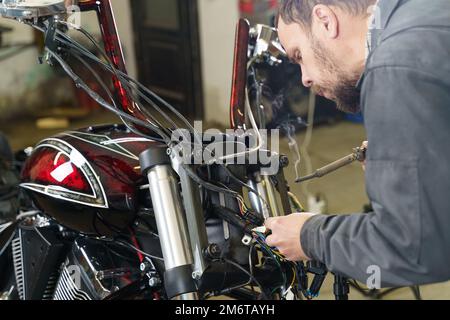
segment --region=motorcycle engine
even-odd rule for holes
[[[139,280],[141,271],[135,267],[140,265],[137,255],[113,243],[108,244],[102,241],[86,239],[78,239],[74,244],[67,258],[62,267],[61,274],[53,296],[54,300],[102,300],[130,284]]]
[[[57,226],[53,226],[48,221],[35,218],[41,221],[34,221],[33,225],[22,225],[18,230],[12,242],[12,254],[18,295],[21,300],[102,300],[130,284],[135,282],[141,278],[141,273],[139,269],[140,262],[136,252],[115,243],[78,237],[75,241],[64,240],[64,233],[58,232]]]

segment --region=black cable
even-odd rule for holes
[[[157,96],[156,94],[146,88],[141,84],[124,73],[119,70],[115,69],[115,67],[104,62],[90,52],[75,41],[68,37],[66,37],[69,41],[58,39],[58,41],[67,46],[75,50],[84,55],[88,58],[99,64],[106,70],[114,74],[118,74],[118,78],[122,85],[129,95],[131,95],[128,89],[133,89],[130,83],[131,83],[138,87],[137,94],[142,98],[160,113],[164,118],[168,117],[158,106],[145,95],[145,92],[142,92],[139,88],[143,89],[147,94]],[[154,117],[150,114],[148,112],[144,107],[140,109],[147,117],[151,117],[155,121]],[[179,115],[179,117],[184,117],[179,113],[172,106],[168,105],[173,113]],[[202,141],[198,136],[194,129],[191,130],[194,130],[194,135],[198,141]],[[122,83],[127,80],[126,84]],[[193,127],[189,124],[190,128],[193,128]],[[174,123],[175,127],[177,125]]]
[[[268,205],[265,199],[261,196],[259,192],[244,182],[239,179],[228,167],[229,166],[225,165],[223,167],[226,172],[231,179],[232,179],[242,187],[247,189],[256,195],[263,203],[264,204],[268,207]]]
[[[48,51],[62,67],[67,74],[72,78],[76,85],[86,91],[91,98],[104,107],[114,113],[130,121],[135,124],[154,131],[162,137],[169,146],[171,141],[169,137],[162,133],[160,129],[152,124],[135,118],[124,112],[115,108],[108,103],[88,86],[86,84],[79,76],[75,74],[69,65],[57,54],[53,51],[47,48]],[[57,33],[64,37],[67,41],[57,40],[70,46],[78,50],[89,58],[97,62],[114,74],[118,74],[120,79],[124,79],[133,83],[151,96],[167,107],[192,129],[195,135],[195,130],[190,124],[185,117],[181,115],[178,111],[160,97],[126,74],[110,65],[102,61],[78,43],[57,29]],[[218,187],[210,183],[204,181],[194,173],[192,169],[185,166],[187,173],[195,182],[212,191],[229,194],[236,198],[239,193]],[[35,26],[39,30],[45,32],[42,28]]]
[[[48,51],[57,61],[62,67],[67,74],[72,78],[76,85],[84,90],[96,101],[101,105],[113,112],[122,116],[139,125],[149,128],[156,131],[160,136],[164,138],[167,144],[170,144],[170,138],[169,138],[157,128],[140,120],[135,118],[124,112],[116,109],[112,106],[107,103],[104,99],[91,89],[87,86],[79,76],[75,74],[68,64],[58,55],[54,52],[48,48]],[[204,181],[188,166],[184,165],[183,167],[187,173],[195,182],[209,190],[220,193],[228,194],[234,197],[238,197],[238,193],[227,189],[216,186],[208,182]]]
[[[137,130],[133,125],[124,119],[120,118],[127,128],[132,132],[140,136],[142,136],[156,141],[163,142],[165,141],[160,138],[154,137]],[[82,57],[77,55],[87,68],[89,67],[89,68],[94,75],[94,77],[96,73],[89,65]],[[164,129],[162,125],[157,121],[154,119],[152,120],[156,122],[156,124],[162,129]],[[113,99],[111,93],[108,88],[110,99]],[[120,110],[115,102],[114,103],[114,107],[115,105],[116,109]],[[72,55],[76,55],[75,53],[71,52]],[[97,77],[96,77],[98,81],[100,80],[97,75]]]
[[[91,41],[103,57],[107,62],[117,80],[121,82],[122,86],[127,93],[129,97],[132,96],[132,92],[130,92],[127,88],[120,80],[120,78],[114,66],[107,55],[103,51],[100,46],[91,35],[88,34],[87,36]],[[70,53],[77,57],[85,66],[87,68],[95,75],[96,73],[83,58],[79,55],[73,52]],[[155,119],[147,112],[145,112],[145,116],[152,119],[161,130],[164,130],[164,126]],[[114,102],[114,106],[118,109],[117,105],[112,97],[112,93],[109,98]],[[127,125],[128,123],[122,119],[125,125],[133,132],[134,130]],[[134,103],[139,107],[142,112],[146,109],[140,108],[137,102],[133,100]],[[99,80],[99,77],[96,77],[97,81],[105,83],[101,80]],[[85,47],[84,50],[89,51]],[[109,88],[104,91],[109,91]],[[71,39],[68,36],[67,39]],[[107,88],[105,84],[104,87]]]
[[[349,280],[349,283],[355,288],[362,293],[364,293],[364,295],[367,295],[367,293],[372,292],[374,291],[370,289],[368,289],[362,288],[357,282],[356,280]]]
[[[125,84],[121,84],[123,85],[125,89],[129,89],[130,91],[127,90],[128,94],[132,96],[134,102],[139,108],[147,118],[152,118],[152,122],[153,120],[162,130],[167,131],[169,131],[165,133],[172,135],[174,133],[169,129],[165,129],[167,128],[163,125],[156,119],[143,107],[137,102],[138,100],[133,92],[133,89],[130,84],[126,83]],[[137,91],[137,95],[151,105],[156,109],[158,108],[155,104],[139,91]],[[177,125],[172,121],[175,126]]]
[[[147,221],[143,217],[137,216],[137,218],[136,219],[142,222],[148,229],[149,234],[154,237],[159,239],[159,234],[155,233],[158,231],[155,231],[153,226]]]
[[[282,288],[286,287],[287,279],[286,273],[282,266],[283,262],[279,260],[277,256],[273,253],[271,248],[262,240],[257,237],[256,236],[255,241],[259,244],[261,251],[261,252],[265,253],[267,257],[272,259],[275,262],[281,273],[283,278],[283,285],[278,288]]]
[[[187,165],[183,165],[183,167],[186,172],[191,179],[198,184],[211,191],[219,193],[224,193],[229,195],[235,198],[240,195],[237,192],[217,186],[211,183],[207,182],[202,179],[196,174],[192,168]]]
[[[120,78],[117,71],[118,71],[114,66],[114,65],[108,56],[101,47],[100,45],[92,35],[83,28],[81,27],[75,29],[80,32],[84,35],[84,36],[88,38],[92,44],[93,44],[110,66],[114,68],[113,72],[117,79],[123,85],[122,81],[120,81]],[[173,127],[177,128],[177,126],[175,122],[155,104],[149,100],[148,103],[152,105],[166,120],[167,121],[172,124]],[[145,109],[140,110],[144,112]],[[150,116],[147,113],[146,116]]]
[[[254,277],[253,268],[253,252],[255,248],[255,244],[253,242],[250,247],[249,254],[249,267],[250,275],[251,273],[252,277]]]
[[[130,249],[135,250],[145,256],[151,259],[159,260],[160,261],[164,261],[164,259],[163,258],[152,255],[149,254],[137,248],[131,244],[128,243],[120,240],[115,240],[115,244],[116,243],[124,247],[126,247]]]
[[[224,258],[223,257],[223,261],[234,266],[239,269],[250,277],[254,283],[258,286],[261,291],[262,297],[263,295],[263,299],[268,300],[270,300],[269,299],[263,287],[259,281],[247,270],[243,267],[237,263],[231,260]]]
[[[411,289],[413,292],[414,296],[416,300],[422,300],[421,292],[420,287],[421,286],[412,286]]]
[[[176,115],[190,128],[198,142],[203,145],[202,140],[198,137],[198,133],[196,131],[185,117],[169,104],[153,92],[121,71],[116,69],[112,64],[107,64],[99,59],[85,48],[75,41],[61,32],[57,32],[62,36],[69,41],[66,41],[59,39],[58,40],[85,55],[89,58],[103,66],[107,70],[113,73],[121,82],[125,89],[133,89],[129,83],[124,84],[122,81],[127,81],[137,86],[137,94],[156,109],[164,118],[168,119],[168,116],[147,97],[145,93],[157,100]],[[90,39],[103,55],[106,55],[101,49],[98,43],[83,29],[81,31]],[[176,126],[170,119],[169,121]],[[144,107],[141,111],[145,111]],[[255,194],[261,198],[259,194]]]
[[[106,246],[107,250],[105,250],[108,254],[111,260],[114,260],[114,255],[120,258],[128,261],[134,263],[136,263],[136,257],[134,258],[125,256],[109,246]]]
[[[117,109],[113,106],[112,106],[107,102],[99,95],[88,86],[78,75],[74,73],[70,66],[57,54],[51,50],[47,49],[50,55],[60,64],[63,69],[68,75],[75,82],[76,86],[82,89],[93,99],[102,106],[114,113],[138,125],[146,128],[155,132],[162,137],[167,144],[171,143],[170,142],[170,138],[165,135],[160,129],[153,125],[147,122],[138,119],[122,111]]]
[[[80,44],[69,37],[59,30],[57,30],[57,33],[64,37],[68,41],[62,41],[56,37],[55,39],[58,41],[74,47],[78,49],[82,54],[94,56],[96,62],[97,61],[103,65],[108,65],[100,60],[88,50]],[[148,124],[143,125],[145,122],[138,119],[132,120],[129,116],[125,116],[126,113],[122,112],[118,113],[113,111],[107,106],[99,101],[97,98],[92,96],[89,91],[87,91],[90,96],[100,104],[104,107],[113,112],[121,118],[125,118],[135,123],[159,134],[158,131],[154,125],[150,123],[153,126],[149,129]],[[44,24],[38,25],[29,23],[25,23],[28,25],[40,31],[41,32],[46,33],[47,31]],[[142,133],[137,133],[135,129],[134,131],[124,120],[124,124],[133,132],[137,134],[145,137],[146,135]],[[110,63],[109,70],[114,73],[117,72],[113,65]],[[167,137],[164,141],[168,141]],[[73,45],[74,42],[77,45]],[[108,58],[108,62],[111,63],[109,60]]]
[[[202,140],[198,136],[198,134],[195,129],[183,115],[177,110],[163,99],[137,81],[133,79],[123,72],[115,68],[112,64],[108,65],[104,62],[99,59],[89,51],[80,44],[66,35],[62,32],[58,30],[57,33],[70,42],[68,43],[59,39],[56,40],[69,45],[78,50],[80,50],[87,55],[93,60],[102,65],[106,68],[111,72],[115,74],[119,81],[124,79],[131,82],[136,85],[136,86],[170,110],[173,113],[189,128],[197,139],[200,144]],[[93,41],[94,45],[104,54],[103,50],[101,49],[96,40],[83,29],[78,30],[87,36],[88,36],[91,41]],[[156,107],[157,111],[171,123],[172,121],[162,110]],[[155,107],[154,103],[152,101],[152,106]]]
[[[111,92],[111,91],[95,70],[78,54],[73,52],[71,52],[72,57],[73,56],[79,61],[89,70],[100,85],[107,95],[114,107],[119,110],[119,109],[115,100]],[[161,138],[157,137],[150,136],[138,131],[128,122],[125,119],[121,118],[122,121],[129,130],[137,135],[143,136],[148,139],[160,142],[165,142]]]
[[[102,213],[98,211],[97,211],[95,215],[96,218],[106,227],[111,231],[117,234],[122,234],[124,230],[122,230],[116,226],[107,222],[102,215]]]

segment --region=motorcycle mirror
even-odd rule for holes
[[[63,0],[44,0],[46,1],[38,0],[3,0],[0,4],[0,16],[11,19],[14,19],[19,21],[30,20],[34,20],[43,17],[48,17],[57,15],[61,15],[66,13],[66,7],[77,3],[77,1],[69,0],[71,1]]]
[[[283,56],[286,56],[286,53],[279,41],[277,31],[277,29],[264,25],[258,24],[255,31],[256,35],[257,35],[254,55],[259,57],[265,53],[269,53],[273,58],[279,59]]]

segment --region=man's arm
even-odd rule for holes
[[[448,263],[450,223],[449,176],[450,150],[443,150],[440,140],[450,136],[448,124],[450,119],[450,96],[448,82],[406,67],[379,67],[368,72],[363,87],[363,97],[364,113],[370,146],[367,159],[366,178],[367,191],[375,212],[366,215],[336,216],[332,217],[322,216],[314,217],[307,222],[302,230],[301,239],[306,255],[323,262],[332,270],[336,270],[360,280],[368,279],[367,268],[374,266],[380,267],[382,285],[387,286],[400,286],[442,281],[450,278]]]
[[[447,83],[428,75],[404,67],[381,67],[368,72],[364,84],[363,105],[368,137],[370,144],[367,155],[366,181],[368,194],[374,209],[373,213],[341,216],[314,215],[301,225],[301,249],[306,257],[325,263],[329,269],[365,283],[374,267],[380,269],[382,287],[413,285],[450,280],[450,255],[450,177],[450,149],[447,144],[450,139],[450,91]],[[278,242],[283,237],[281,233],[273,230],[273,238],[268,240]],[[271,220],[269,225],[291,224],[286,220],[282,223]]]

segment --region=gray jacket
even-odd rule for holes
[[[369,143],[366,173],[367,192],[373,205],[374,213],[337,216],[320,215],[308,220],[301,233],[301,242],[306,254],[313,259],[325,263],[330,270],[366,283],[374,270],[380,270],[382,287],[401,286],[439,282],[450,280],[450,0],[379,0],[381,30],[373,30],[373,44],[360,85],[362,97],[362,106]]]

